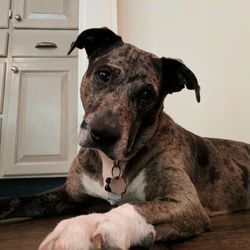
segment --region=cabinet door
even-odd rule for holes
[[[79,0],[44,0],[40,1],[34,0],[13,0],[14,3],[13,8],[13,12],[14,28],[29,28],[62,29],[77,29],[78,25],[78,11]]]
[[[66,173],[77,150],[76,136],[77,124],[77,60],[72,58],[68,58],[64,60],[52,59],[39,60],[35,59],[22,59],[11,64],[17,68],[11,72],[8,105],[8,114],[4,142],[4,152],[3,156],[4,176],[16,176],[20,175],[24,176],[59,175]]]
[[[10,0],[1,0],[0,7],[0,28],[8,28],[9,20],[8,13],[10,6]]]

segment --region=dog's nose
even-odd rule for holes
[[[120,130],[117,126],[112,126],[106,123],[101,122],[101,120],[97,121],[96,121],[90,125],[90,134],[92,141],[96,143],[101,146],[111,146],[115,144],[120,138],[121,137]]]

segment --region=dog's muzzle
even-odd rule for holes
[[[110,112],[106,112],[101,114],[93,116],[92,119],[85,119],[81,125],[80,140],[80,146],[94,148],[98,149],[109,155],[112,155],[112,159],[117,152],[117,145],[118,145],[122,135],[122,130],[118,118]]]
[[[106,147],[110,147],[114,145],[118,142],[121,137],[121,135],[119,127],[116,123],[106,121],[105,119],[100,118],[96,118],[89,126],[89,131],[90,137],[92,141],[93,142],[101,147],[103,146]]]

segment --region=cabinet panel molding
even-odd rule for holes
[[[0,15],[0,28],[8,28],[9,24],[9,18],[8,13],[10,6],[10,0],[1,0]]]
[[[37,29],[35,28],[44,29],[78,29],[78,12],[79,0],[45,0],[41,1],[27,0],[13,0],[14,4],[13,15],[14,13],[14,28],[28,28]]]
[[[7,47],[8,41],[8,32],[4,30],[0,30],[0,57],[6,57],[7,55],[7,49],[8,45]]]
[[[48,161],[47,157],[50,156],[51,162],[53,159],[57,161],[66,159],[67,145],[67,135],[64,134],[67,129],[67,110],[66,111],[61,108],[67,106],[68,100],[67,91],[67,84],[68,72],[63,71],[59,72],[47,71],[43,72],[32,72],[24,71],[20,77],[20,89],[19,94],[20,98],[19,103],[18,121],[17,150],[16,148],[17,156],[16,162],[37,161]]]
[[[6,78],[6,64],[7,63],[4,62],[0,63],[0,115],[3,111],[3,109],[4,95],[5,80]]]

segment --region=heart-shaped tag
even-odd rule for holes
[[[123,178],[122,178],[118,176],[117,176],[113,178],[111,178],[109,186],[112,193],[119,195],[124,193],[126,190],[126,184]]]

